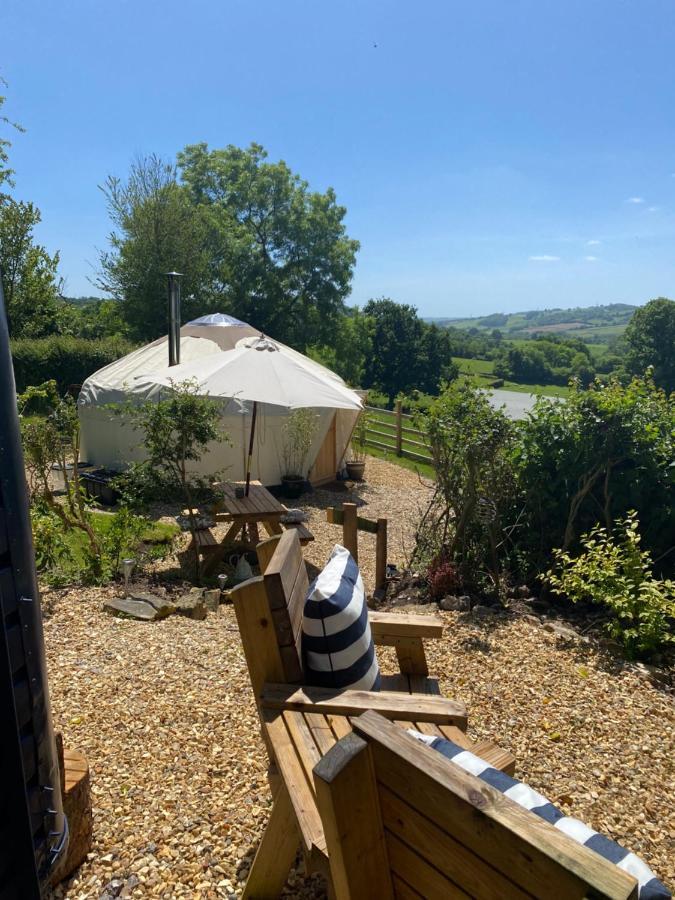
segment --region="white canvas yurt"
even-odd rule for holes
[[[132,427],[125,415],[114,411],[115,405],[158,399],[163,389],[151,377],[156,374],[160,380],[170,373],[167,337],[163,337],[135,351],[94,373],[83,384],[78,400],[78,408],[81,430],[81,459],[90,464],[118,471],[143,458],[142,435]],[[221,399],[221,424],[229,440],[214,444],[194,467],[193,472],[206,476],[219,473],[229,481],[245,479],[252,408],[251,402],[234,397]],[[193,364],[233,350],[261,334],[248,324],[223,314],[214,314],[191,321],[180,329],[180,364]],[[359,410],[315,407],[318,429],[306,463],[311,483],[318,485],[332,480],[341,467]],[[258,403],[251,476],[267,485],[280,484],[282,475],[283,425],[292,411],[276,405]],[[320,378],[349,390],[339,376],[294,350],[275,342],[280,351]]]

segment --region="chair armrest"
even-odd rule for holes
[[[420,721],[456,725],[465,732],[467,725],[467,710],[463,703],[432,695],[411,695],[390,691],[372,692],[357,690],[336,691],[332,689],[305,686],[265,683],[260,696],[260,705],[265,709],[295,710],[345,716],[356,716],[370,709],[389,719],[415,722]]]
[[[376,644],[396,645],[397,639],[424,638],[437,639],[442,637],[444,624],[442,620],[434,616],[387,613],[369,611],[369,620],[371,633]]]

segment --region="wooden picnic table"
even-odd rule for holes
[[[223,495],[214,508],[214,515],[216,522],[231,522],[230,527],[221,542],[209,553],[204,569],[206,573],[212,572],[223,558],[233,543],[244,544],[254,551],[260,539],[259,526],[261,524],[269,536],[281,534],[283,529],[279,519],[287,512],[287,508],[281,503],[258,481],[250,481],[249,495],[240,498],[236,497],[236,488],[245,489],[245,482],[221,483],[215,486]]]

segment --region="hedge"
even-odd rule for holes
[[[135,349],[133,344],[121,338],[109,338],[94,340],[65,336],[51,336],[44,338],[34,339],[26,338],[11,340],[11,347],[17,391],[22,392],[30,385],[37,385],[51,379],[56,380],[60,390],[64,392],[74,385],[81,385],[90,374]]]

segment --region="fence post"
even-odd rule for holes
[[[358,537],[357,514],[357,505],[354,503],[343,503],[343,537],[344,545],[350,552],[356,563],[358,563]]]
[[[384,590],[386,586],[387,543],[387,518],[379,518],[377,521],[376,544],[376,562],[375,585],[376,590]]]
[[[402,400],[396,400],[395,409],[396,418],[395,422],[396,426],[395,440],[396,444],[396,456],[402,456]]]

